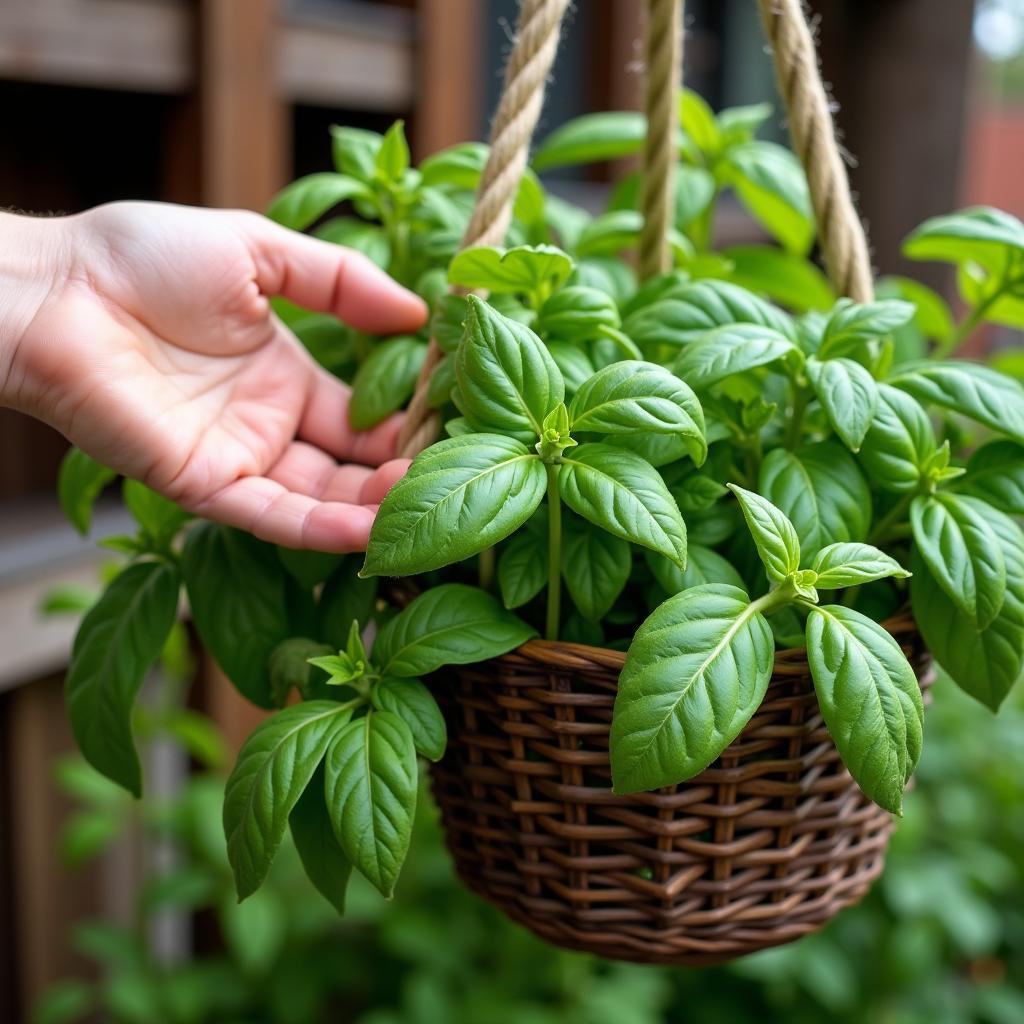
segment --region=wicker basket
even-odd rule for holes
[[[807,935],[862,897],[881,870],[893,819],[862,794],[843,766],[821,719],[803,650],[780,651],[766,699],[741,735],[711,767],[689,782],[653,793],[618,796],[611,792],[608,744],[612,708],[624,656],[618,652],[570,644],[533,641],[496,661],[439,672],[434,690],[443,701],[451,735],[448,754],[434,769],[434,791],[458,874],[466,885],[539,936],[558,945],[618,959],[696,965],[726,960]],[[926,686],[929,660],[909,613],[887,622]]]

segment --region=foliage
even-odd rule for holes
[[[290,829],[309,875],[337,909],[352,867],[390,897],[409,846],[416,806],[418,757],[440,757],[446,734],[426,678],[441,667],[498,657],[536,634],[606,645],[627,651],[610,735],[613,784],[620,794],[678,783],[702,771],[736,738],[765,695],[777,646],[805,646],[822,713],[848,769],[867,795],[896,814],[922,750],[922,708],[917,679],[883,622],[912,597],[920,629],[938,660],[965,691],[996,709],[1024,672],[1024,386],[993,368],[952,358],[959,343],[982,320],[1018,323],[1024,306],[1024,225],[998,210],[971,210],[930,220],[907,240],[907,256],[956,263],[968,314],[955,328],[942,300],[915,282],[893,278],[870,303],[835,300],[809,255],[814,235],[805,181],[790,153],[755,138],[764,107],[714,113],[686,91],[680,99],[680,192],[670,239],[675,269],[654,281],[636,282],[628,255],[640,232],[636,180],[626,179],[597,218],[547,196],[533,171],[524,175],[506,248],[457,249],[488,152],[481,145],[454,146],[412,168],[401,122],[382,135],[348,129],[334,130],[336,172],[299,179],[276,199],[269,214],[289,227],[361,249],[428,299],[432,334],[443,354],[429,396],[449,435],[420,454],[380,507],[364,560],[284,552],[212,523],[195,524],[136,483],[124,487],[139,533],[113,543],[133,560],[82,624],[69,677],[69,701],[78,740],[91,763],[134,792],[140,785],[131,736],[131,700],[173,621],[181,583],[202,641],[249,700],[278,711],[252,734],[229,780],[224,813],[229,859],[241,898],[256,892]],[[279,303],[278,312],[324,365],[353,382],[350,423],[368,428],[407,401],[424,358],[427,335],[374,339]],[[632,115],[594,115],[560,128],[536,153],[536,169],[620,156],[639,147],[645,126]],[[711,251],[716,202],[730,188],[781,246]],[[68,459],[61,499],[80,528],[108,475],[79,453]],[[398,614],[377,578],[419,575],[424,591]],[[445,293],[448,286],[488,291],[489,299]]]

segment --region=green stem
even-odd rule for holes
[[[494,578],[495,574],[496,552],[494,547],[490,547],[480,552],[478,562],[479,587],[488,592],[493,589]]]
[[[784,441],[785,448],[792,450],[797,446],[801,439],[804,416],[810,399],[810,393],[808,389],[800,386],[794,379],[793,386],[793,407]]]
[[[558,467],[553,464],[546,464],[549,530],[549,546],[546,636],[548,640],[556,640],[558,636],[560,621],[561,581],[561,507],[558,489]]]
[[[940,359],[953,355],[966,340],[976,327],[980,325],[988,312],[1007,292],[1024,283],[1024,276],[1005,277],[995,290],[965,316],[947,341],[937,346],[934,354]]]
[[[916,489],[904,495],[893,507],[875,526],[868,537],[868,543],[877,546],[903,518],[917,493]]]

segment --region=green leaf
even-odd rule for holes
[[[743,589],[744,583],[738,572],[726,559],[710,548],[691,541],[688,545],[686,570],[680,570],[676,564],[663,557],[652,552],[645,552],[645,559],[659,585],[671,596],[692,587],[708,584],[726,584]]]
[[[641,114],[630,111],[615,111],[583,115],[561,126],[544,139],[535,152],[532,163],[535,170],[542,171],[564,166],[604,161],[639,152],[647,131],[645,118]]]
[[[660,474],[635,453],[605,444],[584,444],[565,455],[559,470],[559,490],[563,501],[580,516],[616,536],[661,553],[684,569],[686,562],[686,529],[681,515]]]
[[[625,359],[600,370],[579,388],[569,406],[571,430],[607,434],[632,434],[641,433],[672,434],[680,437],[694,462],[700,465],[706,457],[707,447],[704,435],[704,416],[699,402],[688,385],[664,368],[653,363]]]
[[[653,301],[636,307],[625,320],[624,331],[642,348],[650,349],[662,345],[680,347],[701,339],[712,329],[739,323],[755,324],[773,329],[786,337],[795,338],[794,322],[780,310],[742,288],[728,282],[713,280],[700,280],[670,287]]]
[[[466,434],[436,443],[415,459],[405,476],[392,488],[381,505],[370,535],[362,576],[409,575],[453,564],[496,544],[521,526],[539,505],[546,487],[546,472],[537,455],[517,440],[493,434]]]
[[[501,314],[475,296],[470,296],[464,336],[456,354],[456,373],[461,399],[459,405],[465,416],[478,426],[515,434],[522,440],[533,440],[541,434],[544,417],[564,399],[564,384],[560,372],[544,345],[530,328]]]
[[[282,546],[277,546],[277,554],[279,559],[289,573],[304,590],[312,590],[319,584],[325,581],[342,565],[345,555],[287,548]]]
[[[405,404],[412,394],[426,355],[426,344],[413,336],[401,336],[377,343],[360,366],[353,380],[348,412],[350,426],[355,430],[366,430],[376,425]]]
[[[286,830],[290,813],[313,776],[331,742],[352,716],[352,708],[332,701],[309,701],[283,710],[260,724],[242,746],[235,766],[226,784],[223,819],[228,855],[240,900],[254,892],[263,882]]]
[[[801,551],[798,536],[793,524],[783,512],[764,497],[733,484],[726,484],[738,499],[745,520],[770,580],[780,582],[799,569]]]
[[[509,609],[517,608],[529,602],[541,591],[547,582],[547,540],[543,534],[527,529],[512,536],[502,549],[497,566],[497,578],[504,606]]]
[[[702,340],[693,342],[684,348],[672,366],[673,372],[696,390],[705,389],[737,373],[770,364],[799,351],[791,340],[773,329],[753,324],[738,324],[719,328],[706,333]]]
[[[430,674],[445,665],[472,663],[496,657],[518,647],[536,634],[534,630],[504,608],[490,595],[474,587],[453,583],[431,588],[419,596],[405,609],[382,628],[374,647],[373,658],[384,674],[416,677]]]
[[[190,519],[191,515],[176,504],[153,491],[137,481],[125,479],[122,490],[124,502],[147,538],[158,548],[170,543],[184,524]]]
[[[283,189],[274,198],[267,210],[267,217],[288,228],[299,231],[306,229],[335,206],[350,199],[369,199],[372,195],[363,183],[346,175],[327,172],[320,172],[300,178]]]
[[[904,368],[890,381],[893,385],[908,392],[922,402],[934,404],[974,419],[999,433],[1006,435],[1024,444],[1024,386],[1006,375],[980,364],[962,361],[920,363]]]
[[[323,656],[331,656],[335,648],[304,637],[290,637],[277,645],[269,655],[268,662],[271,689],[275,706],[284,707],[293,687],[304,699],[312,696],[313,665]]]
[[[722,138],[714,113],[704,99],[695,91],[685,88],[680,92],[679,103],[680,125],[688,138],[697,148],[702,155],[711,161],[717,156],[722,144]]]
[[[804,257],[766,246],[735,246],[724,249],[721,254],[733,266],[729,276],[732,282],[754,292],[761,293],[797,312],[830,309],[835,301],[835,294],[827,279],[817,266]]]
[[[707,767],[737,737],[763,699],[772,674],[774,645],[770,628],[741,589],[721,584],[695,587],[668,599],[640,626],[629,649],[620,680],[613,714],[610,745],[613,786],[617,793],[652,790],[691,778]]]
[[[555,340],[548,342],[549,353],[562,374],[566,397],[570,397],[588,379],[596,372],[594,364],[585,350],[572,343]]]
[[[383,137],[380,133],[363,129],[333,125],[331,128],[333,161],[338,172],[355,178],[361,182],[369,182],[374,179],[377,155],[383,142]]]
[[[874,416],[878,401],[878,387],[870,373],[858,363],[846,358],[834,358],[824,361],[809,358],[805,368],[816,396],[820,402],[834,430],[846,446],[855,452],[859,451]]]
[[[88,535],[91,525],[93,507],[102,490],[118,475],[77,448],[71,447],[62,459],[58,477],[58,497],[65,516],[81,536]]]
[[[561,572],[571,599],[582,616],[592,620],[601,620],[619,597],[629,578],[632,567],[632,555],[628,542],[615,538],[610,538],[589,524],[581,522],[573,517],[567,517],[564,526]]]
[[[918,682],[899,645],[881,626],[860,613],[842,606],[833,605],[811,608],[807,622],[807,654],[823,718],[848,770],[864,793],[883,808],[897,814],[901,813],[903,790],[915,768],[921,752],[923,708]]]
[[[387,269],[391,261],[391,244],[386,232],[381,226],[351,217],[335,217],[318,226],[313,232],[314,237],[361,252],[382,269]],[[334,328],[350,333],[350,329],[341,324],[330,314],[314,314],[322,324],[331,324]],[[308,348],[312,347],[306,337],[299,335]]]
[[[317,768],[305,789],[294,806],[288,818],[292,838],[306,874],[314,886],[340,914],[344,913],[347,888],[352,868],[335,836],[325,801],[324,769],[322,763]]]
[[[374,707],[381,711],[389,711],[401,718],[411,731],[416,750],[422,755],[435,762],[443,757],[447,744],[447,730],[445,720],[430,690],[418,678],[402,678],[386,675],[370,692]]]
[[[642,215],[636,210],[614,210],[593,219],[581,232],[577,242],[576,253],[579,258],[598,256],[616,256],[624,250],[635,248],[637,244],[643,223]]]
[[[326,581],[318,601],[317,614],[320,636],[337,651],[344,647],[349,629],[353,621],[367,623],[372,616],[378,588],[377,580],[364,580],[357,576],[358,562],[355,555],[345,559],[331,577]]]
[[[911,504],[910,517],[917,548],[935,579],[953,602],[980,629],[986,628],[998,614],[1004,602],[1007,578],[1005,561],[998,538],[988,524],[989,507],[978,499],[949,492],[916,497]]]
[[[866,539],[871,518],[872,502],[867,482],[853,457],[834,442],[821,442],[803,446],[795,451],[779,448],[772,450],[762,462],[758,484],[760,492],[784,513],[794,525],[804,555],[810,556],[826,545],[837,541],[862,541]]]
[[[830,590],[859,585],[888,577],[908,578],[911,574],[900,566],[896,560],[871,545],[851,542],[837,542],[822,548],[817,554],[812,565],[813,571],[817,573],[816,587],[820,590]]]
[[[718,114],[716,119],[726,147],[741,142],[749,141],[757,131],[772,114],[773,109],[770,103],[763,102],[755,104],[738,106],[724,109]]]
[[[959,489],[985,501],[990,505],[1009,515],[1024,516],[1024,447],[1012,441],[998,440],[982,446],[971,455],[967,465],[967,473],[960,484]]]
[[[393,123],[385,134],[375,159],[376,176],[384,182],[392,184],[400,183],[410,164],[410,153],[404,130],[404,121],[398,120]]]
[[[898,493],[916,490],[937,447],[933,429],[927,415],[918,402],[905,393],[889,385],[879,383],[878,388],[878,403],[874,417],[859,451],[860,460],[871,479],[884,489]]]
[[[863,304],[854,303],[848,299],[839,299],[825,325],[820,344],[816,353],[820,359],[830,359],[855,353],[868,341],[888,335],[894,330],[910,321],[914,314],[914,308],[911,303],[898,300],[884,300]]]
[[[451,262],[448,272],[449,283],[473,289],[486,289],[492,292],[532,294],[543,288],[557,288],[571,275],[574,265],[572,259],[559,248],[549,245],[528,246],[524,245],[506,250],[490,247],[475,247],[460,251]]]
[[[989,269],[1001,267],[1009,252],[1024,252],[1024,224],[1012,215],[990,207],[981,206],[929,219],[908,236],[903,246],[903,254],[912,259],[959,263],[973,261]]]
[[[618,309],[611,297],[601,291],[583,286],[568,286],[558,290],[545,301],[538,314],[537,331],[546,337],[567,342],[584,342],[594,340],[598,336],[598,329],[603,326],[617,328],[621,325]]]
[[[806,180],[800,163],[790,151],[774,143],[761,141],[752,141],[731,147],[724,159],[729,171],[727,178],[741,202],[756,220],[789,251],[801,255],[806,255],[814,239],[815,227]]]
[[[325,789],[327,805],[336,837],[347,859],[388,899],[392,896],[396,880],[408,851],[417,797],[417,761],[412,733],[404,721],[390,711],[372,711],[341,730],[328,751],[325,761]]]
[[[990,507],[985,513],[987,524],[998,540],[1006,568],[1006,593],[1001,611],[986,629],[979,631],[933,577],[919,551],[915,553],[913,564],[914,575],[911,581],[911,597],[916,621],[929,650],[960,688],[995,711],[1010,691],[1024,676],[1024,537],[1019,526],[1008,516]]]
[[[204,645],[240,692],[260,707],[274,707],[268,667],[269,653],[292,633],[289,611],[287,574],[272,546],[259,541],[243,532],[212,523],[201,523],[188,533],[182,554],[182,568],[194,624]]]
[[[953,335],[954,326],[951,312],[945,299],[932,289],[910,278],[897,275],[888,275],[876,282],[876,293],[882,298],[900,298],[910,302],[916,308],[913,320],[914,325],[925,337],[944,342]]]
[[[84,619],[76,636],[65,686],[68,714],[77,744],[91,765],[138,797],[141,793],[141,770],[132,737],[130,712],[145,675],[159,656],[177,615],[180,580],[177,567],[161,562],[146,561],[131,565],[116,577]]]

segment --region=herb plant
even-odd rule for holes
[[[481,145],[454,146],[412,169],[400,122],[385,135],[335,129],[335,172],[300,179],[278,196],[269,213],[288,226],[361,249],[429,300],[432,336],[445,354],[430,381],[430,402],[443,415],[446,437],[422,452],[382,503],[364,560],[281,550],[214,523],[188,523],[177,508],[133,482],[124,485],[139,535],[111,541],[131,559],[81,625],[68,680],[69,711],[82,751],[96,767],[137,794],[141,778],[130,731],[133,700],[176,617],[182,584],[200,637],[232,681],[254,704],[279,709],[246,742],[228,786],[224,813],[229,855],[242,898],[259,887],[289,827],[312,881],[339,910],[351,866],[390,896],[407,849],[415,804],[418,756],[440,758],[446,731],[426,678],[442,666],[496,658],[535,635],[626,651],[611,733],[611,779],[618,794],[674,785],[703,771],[736,738],[765,697],[777,648],[805,647],[822,714],[846,766],[867,796],[896,814],[922,748],[922,703],[914,671],[882,623],[909,602],[930,651],[963,689],[994,710],[1024,673],[1024,387],[984,364],[951,358],[982,320],[1024,326],[1024,224],[995,210],[975,209],[928,221],[906,241],[908,257],[955,263],[966,313],[957,325],[941,297],[907,278],[881,280],[873,303],[837,299],[809,256],[814,233],[804,176],[788,151],[754,137],[769,111],[762,106],[712,113],[697,96],[683,92],[672,273],[638,284],[628,255],[640,230],[635,177],[622,182],[597,218],[544,192],[532,171],[522,180],[508,247],[456,251],[487,153]],[[409,399],[425,355],[428,337],[371,338],[281,303],[278,312],[325,366],[354,383],[350,415],[358,428],[377,423]],[[536,170],[621,156],[639,148],[645,127],[633,114],[585,117],[556,131],[535,154]],[[729,189],[779,244],[711,250],[716,205]],[[60,493],[73,523],[85,529],[92,501],[111,477],[80,452],[66,461]],[[378,578],[419,576],[420,595],[396,615]],[[487,293],[487,299],[448,293],[448,285]],[[343,201],[355,215],[330,216]]]

